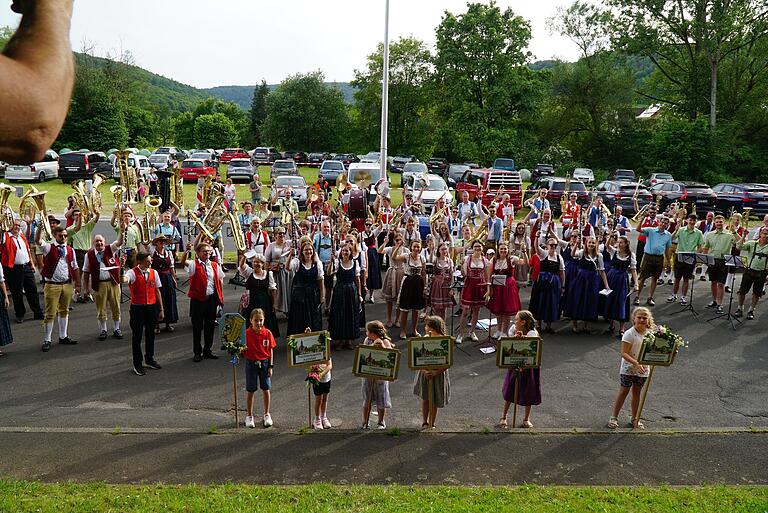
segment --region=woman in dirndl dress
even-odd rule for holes
[[[533,285],[530,302],[530,311],[537,320],[539,331],[542,327],[542,323],[546,323],[545,333],[555,333],[550,324],[560,319],[561,314],[560,301],[567,282],[564,260],[557,250],[559,244],[556,239],[550,238],[547,242],[547,250],[539,249],[539,256],[541,264],[541,269],[537,280]]]
[[[581,237],[578,229],[574,228],[569,231],[569,240],[562,250],[561,255],[563,259],[565,267],[565,283],[569,285],[564,290],[560,303],[561,313],[568,316],[570,299],[570,287],[573,282],[578,272],[578,262],[575,256],[576,252],[581,249]]]
[[[346,243],[341,246],[339,259],[336,268],[336,279],[332,294],[330,310],[328,321],[328,329],[331,337],[334,342],[334,349],[340,349],[344,346],[348,349],[353,349],[353,341],[360,336],[359,321],[361,302],[360,268],[357,261],[352,258],[352,248],[350,244]]]
[[[13,341],[13,337],[8,312],[9,302],[9,298],[2,267],[0,265],[0,291],[2,292],[2,296],[0,299],[0,347],[11,344]],[[6,354],[0,349],[0,356],[4,356]]]
[[[515,315],[521,308],[518,285],[514,275],[515,266],[528,261],[525,255],[521,258],[509,255],[509,248],[507,242],[500,242],[498,246],[498,255],[493,257],[488,267],[486,276],[487,286],[487,294],[491,296],[487,304],[488,309],[497,319],[496,330],[491,338],[498,339],[509,330],[510,317]],[[504,276],[504,285],[493,284],[493,276]]]
[[[264,312],[264,325],[273,335],[277,339],[280,334],[276,312],[277,286],[272,271],[266,270],[265,256],[257,253],[251,260],[251,267],[244,263],[238,270],[241,276],[245,278],[245,286],[248,297],[248,305],[239,312],[245,319],[249,319],[253,310],[259,308]]]
[[[430,281],[429,290],[430,304],[435,315],[445,319],[447,309],[452,308],[455,304],[455,300],[451,289],[450,288],[452,282],[454,266],[450,254],[450,245],[446,242],[441,242],[438,247],[436,256],[432,262],[433,272]]]
[[[286,229],[282,226],[275,229],[275,240],[268,245],[264,253],[267,268],[272,274],[277,287],[275,308],[276,312],[280,312],[287,315],[289,309],[291,285],[291,274],[288,268],[288,264],[291,260],[293,256],[289,242],[285,238]]]
[[[304,333],[307,328],[314,332],[322,330],[322,317],[320,307],[324,302],[323,267],[316,255],[313,244],[309,241],[303,239],[300,243],[300,255],[291,260],[290,269],[293,273],[290,304],[288,318],[287,336]]]
[[[469,337],[474,341],[478,340],[474,332],[476,327],[480,309],[486,302],[486,270],[488,262],[483,253],[483,244],[475,239],[471,245],[472,252],[464,259],[463,270],[464,281],[461,297],[462,312],[459,325],[459,334],[456,340],[457,345],[462,343],[468,315],[471,310]]]
[[[374,404],[376,405],[378,421],[377,429],[381,430],[386,429],[385,418],[386,410],[392,407],[388,381],[368,378],[363,378],[361,388],[363,403],[363,409],[362,416],[363,418],[362,429],[365,430],[369,429],[369,422],[371,410]],[[395,349],[391,341],[385,327],[381,322],[377,321],[370,321],[366,326],[366,337],[361,345],[368,346],[374,346],[389,349]]]
[[[164,309],[164,316],[163,320],[166,331],[170,332],[174,331],[172,324],[178,323],[178,314],[176,292],[175,257],[174,253],[165,246],[169,241],[168,237],[161,235],[153,241],[154,248],[154,252],[152,256],[151,266],[158,273],[162,286],[160,290]],[[155,327],[155,334],[160,333],[160,324]]]
[[[521,427],[530,428],[534,427],[530,421],[531,406],[541,404],[541,383],[540,368],[532,369],[508,369],[502,386],[502,393],[505,403],[502,416],[499,423],[499,427],[508,428],[507,417],[509,408],[513,402],[525,408],[524,416]],[[538,337],[539,335],[535,328],[536,320],[530,311],[522,310],[516,314],[514,327],[514,337]],[[519,380],[517,397],[515,397],[515,380]]]
[[[590,332],[590,323],[598,319],[599,302],[601,286],[609,289],[602,256],[598,251],[596,237],[589,237],[586,241],[586,248],[576,252],[575,256],[578,262],[578,271],[573,281],[568,284],[569,290],[568,315],[571,319],[573,333]],[[579,329],[578,321],[583,321],[584,329]]]
[[[400,310],[400,340],[406,340],[406,325],[409,312],[412,316],[410,336],[421,336],[416,330],[420,310],[425,307],[425,262],[421,255],[421,241],[413,240],[410,246],[410,253],[402,254],[398,257],[404,264],[404,277],[398,299],[398,306]]]
[[[345,243],[349,245],[352,251],[352,258],[357,264],[359,271],[360,286],[361,296],[364,298],[367,294],[366,287],[368,262],[367,253],[367,248],[360,242],[360,238],[357,231],[354,227],[345,238]],[[366,324],[365,302],[363,298],[360,303],[359,315],[358,316],[359,320],[358,327],[364,329]]]
[[[397,327],[400,327],[399,315],[396,311],[393,317],[393,310],[396,310],[396,306],[401,284],[404,277],[403,262],[400,258],[394,258],[408,253],[407,249],[403,247],[403,236],[399,233],[391,231],[382,244],[378,247],[378,252],[387,256],[389,263],[389,267],[384,276],[382,291],[382,296],[387,304],[387,316],[386,327],[390,329],[395,321]],[[389,242],[393,244],[388,247]]]
[[[531,247],[530,240],[526,232],[526,223],[520,222],[516,224],[515,230],[511,238],[510,243],[511,255],[522,259],[524,253],[528,254]],[[529,273],[530,269],[526,258],[525,262],[515,266],[514,271],[514,275],[519,287],[525,287],[529,277]]]
[[[376,229],[372,230],[372,226],[373,222],[368,218],[365,222],[365,230],[362,234],[362,241],[366,248],[367,271],[366,274],[365,288],[367,291],[367,301],[372,304],[374,301],[374,291],[382,289],[382,282],[381,269],[379,263],[378,245],[377,241],[380,230]]]
[[[416,372],[413,393],[421,398],[422,429],[429,428],[434,429],[438,409],[446,406],[450,400],[450,381],[448,369],[442,370],[420,370]],[[444,337],[447,333],[444,319],[437,316],[428,316],[425,320],[425,335],[429,337]]]
[[[639,289],[636,268],[635,257],[631,250],[629,241],[626,236],[619,236],[615,248],[611,241],[606,245],[606,249],[610,255],[611,264],[606,274],[608,286],[613,292],[607,296],[601,296],[601,314],[611,322],[604,333],[609,334],[615,332],[615,322],[619,323],[620,336],[624,334],[624,324],[630,320],[630,275],[635,285],[635,290]]]

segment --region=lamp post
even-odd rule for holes
[[[388,91],[389,69],[389,38],[388,34],[389,24],[389,0],[385,0],[385,24],[383,54],[382,98],[381,124],[380,147],[380,173],[383,178],[387,179],[387,144],[388,122]]]

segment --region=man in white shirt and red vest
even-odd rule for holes
[[[21,219],[14,219],[12,231],[2,233],[0,249],[0,257],[7,286],[10,292],[14,307],[14,312],[17,323],[21,323],[26,313],[26,308],[24,304],[24,294],[30,307],[34,314],[34,318],[40,320],[44,317],[39,301],[38,293],[35,281],[35,265],[32,259],[32,255],[28,241],[21,230],[22,223]]]
[[[190,316],[192,320],[194,361],[199,363],[203,358],[210,359],[219,359],[216,355],[211,352],[213,341],[217,311],[218,307],[223,305],[223,283],[224,275],[219,263],[210,261],[212,247],[204,242],[197,247],[197,259],[186,262],[186,269],[189,275],[189,290],[187,294],[190,298]],[[201,335],[204,336],[204,347],[201,343]]]
[[[123,339],[120,327],[121,316],[120,305],[120,262],[117,254],[124,241],[124,225],[120,230],[118,239],[112,244],[107,245],[102,235],[93,236],[93,247],[85,254],[83,270],[84,296],[91,296],[92,290],[95,301],[100,329],[99,340],[107,340],[107,306],[110,306],[113,324],[113,337],[117,339]]]
[[[45,281],[44,290],[44,300],[45,304],[44,321],[45,333],[42,351],[46,352],[50,350],[54,319],[58,313],[59,344],[68,345],[73,345],[78,343],[67,335],[69,307],[74,291],[79,293],[78,286],[80,275],[73,248],[65,243],[68,235],[66,227],[58,226],[52,229],[53,243],[40,241],[41,229],[36,236],[36,240],[40,245],[43,255],[43,268],[41,273]]]
[[[154,353],[155,325],[164,318],[164,312],[161,295],[158,289],[162,286],[158,273],[150,267],[151,259],[149,254],[139,251],[136,255],[137,266],[125,272],[123,279],[128,285],[130,292],[130,323],[132,334],[133,373],[142,377],[146,374],[144,367],[158,370],[162,367],[155,360]],[[141,349],[142,331],[145,339],[145,351],[143,355]]]

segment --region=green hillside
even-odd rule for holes
[[[198,90],[209,95],[226,101],[233,102],[245,110],[250,109],[253,93],[255,86],[239,86],[232,85],[228,86],[219,86],[207,89]],[[347,104],[352,104],[354,101],[354,93],[355,89],[350,83],[344,82],[327,82],[328,85],[338,88],[342,93]],[[278,86],[275,83],[267,86],[271,92]]]

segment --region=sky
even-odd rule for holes
[[[367,57],[384,38],[385,0],[75,0],[71,37],[74,51],[91,48],[96,55],[119,55],[126,51],[131,53],[136,64],[150,71],[196,87],[204,88],[223,85],[254,85],[264,79],[270,84],[277,84],[290,75],[322,70],[327,81],[345,82],[352,79],[354,70],[364,68]],[[574,44],[566,38],[550,33],[548,19],[555,15],[558,7],[567,7],[573,0],[498,0],[497,4],[503,9],[508,7],[531,23],[533,35],[529,49],[537,60],[551,59],[576,60],[578,53]],[[446,10],[458,15],[466,11],[466,0],[390,0],[390,41],[411,35],[434,47],[435,30]],[[19,17],[4,5],[0,9],[0,26],[17,26]]]

